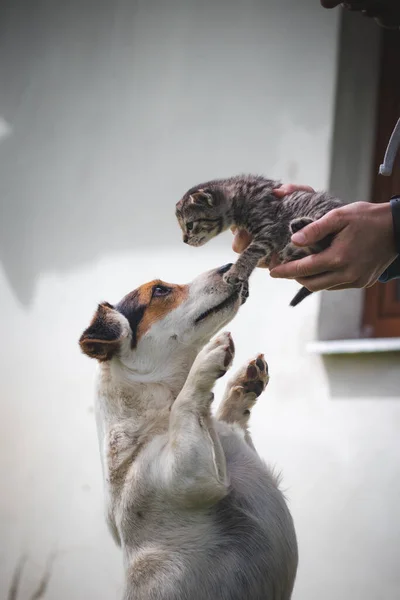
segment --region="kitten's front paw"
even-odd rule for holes
[[[248,280],[242,278],[235,272],[232,267],[224,276],[223,278],[226,283],[234,287],[241,287],[240,294],[243,305],[245,303],[249,295],[249,285]]]
[[[243,283],[242,281],[242,286],[240,294],[242,302],[243,305],[247,300],[249,296],[249,286],[248,281],[244,281]]]
[[[191,374],[194,379],[194,383],[200,386],[210,387],[210,390],[216,380],[224,375],[230,367],[234,357],[235,349],[230,332],[223,332],[208,343],[200,352],[195,361],[191,370]]]
[[[229,271],[225,274],[223,278],[226,283],[235,287],[237,287],[242,284],[241,280],[237,274],[233,272]]]

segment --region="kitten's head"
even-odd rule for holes
[[[188,244],[195,247],[202,246],[229,226],[227,222],[227,203],[222,188],[214,184],[206,184],[190,189],[176,205],[176,215],[183,234],[183,241]]]

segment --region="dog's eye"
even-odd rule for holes
[[[193,224],[194,226],[193,222],[188,222],[190,223],[187,223],[186,227],[187,231],[189,231],[193,230]]]
[[[171,291],[171,289],[165,286],[161,285],[158,285],[153,288],[152,297],[159,297],[168,295]]]

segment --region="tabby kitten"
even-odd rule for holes
[[[176,215],[183,234],[184,242],[196,247],[201,246],[215,236],[233,226],[246,229],[252,236],[252,241],[224,277],[230,283],[244,286],[245,295],[248,295],[248,280],[261,258],[268,264],[273,253],[277,253],[282,263],[302,258],[310,254],[319,252],[330,245],[332,237],[326,238],[312,247],[298,248],[290,242],[291,235],[333,209],[343,205],[341,201],[325,192],[310,192],[298,191],[279,199],[271,193],[273,189],[280,187],[280,182],[253,175],[242,175],[229,178],[210,181],[191,188],[176,205]],[[295,306],[311,293],[303,286],[289,304]]]

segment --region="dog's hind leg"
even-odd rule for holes
[[[217,419],[226,423],[239,425],[245,431],[245,438],[249,445],[254,449],[248,428],[248,423],[250,416],[251,410],[258,397],[265,389],[269,381],[268,366],[262,353],[254,359],[242,367],[229,382],[217,414]]]
[[[210,411],[210,406],[213,399],[212,389],[216,380],[228,370],[234,356],[234,345],[229,333],[223,333],[216,337],[199,353],[191,369],[185,384],[171,408],[169,435],[169,441],[164,451],[159,469],[163,474],[164,484],[169,492],[174,496],[177,502],[182,502],[188,506],[202,504],[213,504],[225,496],[228,490],[225,456],[218,435],[215,431]]]

